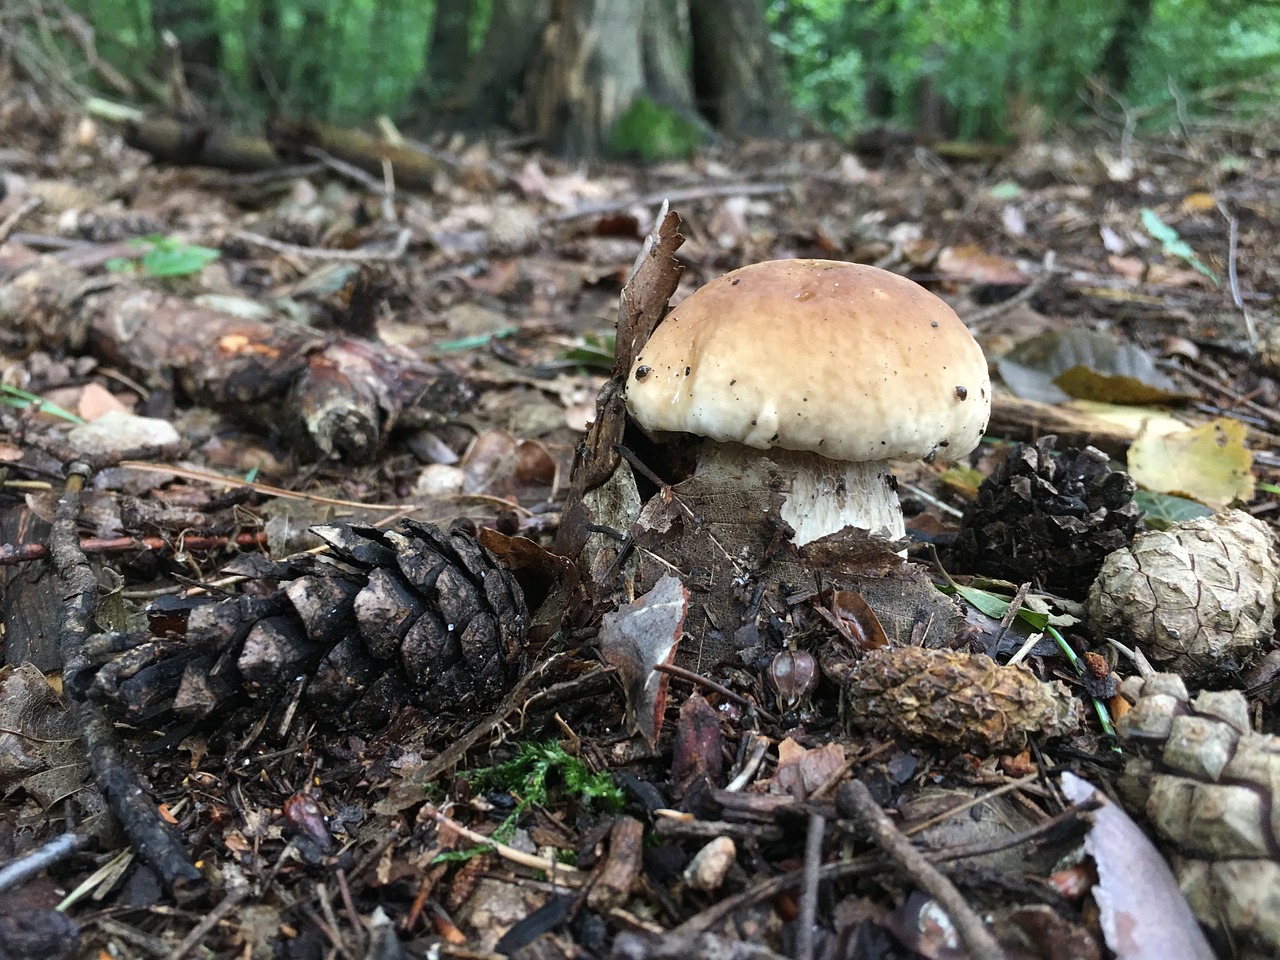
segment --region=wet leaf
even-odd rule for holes
[[[1129,404],[1168,402],[1184,398],[1169,377],[1157,369],[1151,357],[1134,344],[1122,342],[1108,334],[1077,327],[1064,330],[1046,331],[1020,343],[997,362],[1000,375],[1016,396],[1048,403],[1061,403],[1073,397],[1089,400]]]
[[[1226,508],[1232,501],[1249,499],[1253,493],[1252,455],[1245,445],[1247,430],[1243,423],[1229,418],[1218,418],[1202,426],[1173,433],[1155,434],[1145,430],[1133,443],[1128,454],[1129,472],[1137,482],[1150,491],[1182,495],[1217,509]]]
[[[79,741],[79,732],[49,683],[36,667],[28,663],[16,668],[0,682],[0,790],[6,795],[21,788],[46,809],[80,790],[88,770]]]

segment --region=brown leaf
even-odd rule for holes
[[[668,675],[654,669],[658,664],[671,663],[680,640],[688,607],[688,592],[678,578],[668,575],[659,580],[653,589],[617,611],[603,615],[600,631],[601,652],[605,662],[616,667],[623,681],[632,728],[642,734],[651,746],[656,744],[663,720],[668,682]]]

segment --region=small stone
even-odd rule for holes
[[[91,422],[76,426],[67,436],[68,443],[84,456],[104,457],[130,450],[175,446],[181,442],[181,437],[170,421],[139,416],[122,411],[110,411]]]

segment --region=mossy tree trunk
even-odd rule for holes
[[[475,0],[436,0],[435,17],[429,51],[428,68],[433,83],[441,90],[452,90],[465,78],[469,60],[470,23],[475,13]]]
[[[453,93],[437,106],[438,111],[464,127],[483,129],[511,124],[512,109],[531,61],[551,17],[552,0],[494,0],[490,24],[481,48],[471,62],[465,76]]]
[[[788,107],[780,65],[771,44],[763,5],[757,0],[688,0],[694,54],[693,73],[698,106],[718,130],[731,136],[775,136],[783,133],[788,117]]]
[[[536,41],[531,55],[523,58],[513,83],[514,56],[496,57],[482,51],[458,97],[472,122],[483,121],[486,99],[463,100],[478,91],[519,93],[511,119],[517,128],[535,135],[549,149],[568,156],[595,157],[607,146],[613,125],[642,96],[705,129],[715,128],[731,135],[782,134],[786,107],[781,76],[759,0],[550,0],[540,29],[530,32],[531,18],[500,20],[497,0],[486,46],[502,47],[505,33],[516,28]],[[699,111],[704,96],[708,109]]]

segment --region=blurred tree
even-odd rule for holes
[[[1101,72],[1112,91],[1123,91],[1128,87],[1138,52],[1151,19],[1153,10],[1153,0],[1126,0],[1116,21],[1114,31],[1101,57]]]
[[[591,156],[605,147],[616,122],[642,97],[689,121],[733,135],[782,133],[787,109],[784,88],[759,0],[673,0],[555,0],[548,4],[516,3],[527,12],[523,18],[500,18],[498,1],[484,46],[513,51],[503,59],[480,52],[458,98],[470,118],[492,120],[502,94],[516,94],[513,117],[518,127],[535,134],[551,149],[574,156]],[[518,59],[513,33],[538,40],[526,58]],[[527,7],[538,5],[547,12],[538,21],[528,14]]]
[[[431,79],[438,89],[451,90],[464,78],[470,58],[469,43],[471,24],[476,12],[476,0],[436,0],[431,46],[427,62],[430,66]]]
[[[471,60],[463,80],[451,95],[436,108],[455,124],[479,129],[507,124],[524,75],[539,45],[539,38],[551,19],[552,0],[494,0],[489,26],[480,49]]]

